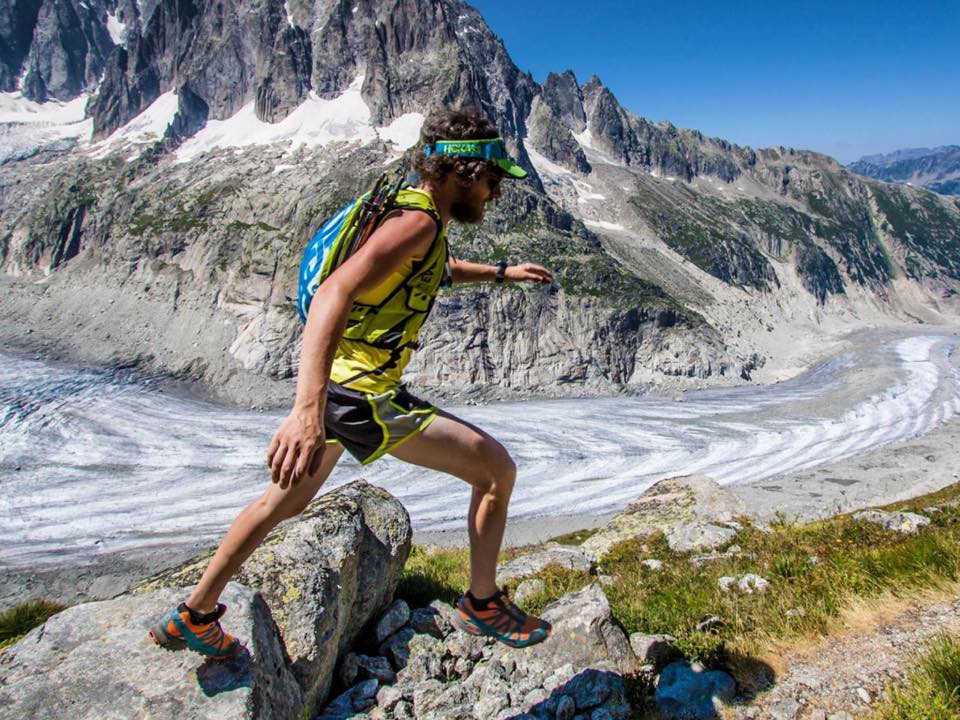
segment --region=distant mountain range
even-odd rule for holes
[[[960,195],[960,145],[949,145],[933,148],[918,148],[897,150],[888,154],[868,155],[847,166],[848,170],[864,176],[891,182],[905,183],[926,188],[945,195]]]
[[[18,330],[91,359],[139,363],[200,378],[229,397],[248,403],[253,386],[296,374],[300,328],[294,309],[296,271],[305,240],[328,213],[368,186],[385,167],[408,163],[425,115],[437,108],[473,104],[494,119],[531,181],[511,184],[481,226],[454,227],[451,237],[457,255],[479,261],[530,259],[551,266],[558,280],[551,289],[455,287],[441,299],[410,370],[410,380],[439,393],[607,393],[648,387],[777,378],[798,370],[806,346],[815,355],[827,339],[869,322],[954,322],[960,311],[960,199],[855,175],[825,155],[782,147],[752,149],[629,113],[596,76],[583,83],[569,71],[549,74],[542,84],[520,70],[475,8],[455,0],[0,0],[0,172],[0,283],[0,342],[15,342]]]

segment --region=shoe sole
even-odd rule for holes
[[[172,637],[166,633],[162,626],[159,625],[147,631],[154,643],[160,647],[169,651],[179,651],[187,648],[187,642],[180,638]]]

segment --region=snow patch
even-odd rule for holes
[[[583,220],[584,225],[591,227],[595,227],[607,230],[622,231],[627,231],[627,228],[623,225],[606,221],[590,220]]]
[[[287,143],[291,151],[301,146],[311,147],[322,146],[338,142],[363,143],[373,142],[379,138],[394,143],[403,151],[416,144],[425,118],[421,113],[405,113],[386,127],[376,128],[372,125],[370,112],[361,95],[364,77],[360,74],[338,98],[324,99],[311,92],[304,102],[279,123],[267,123],[256,117],[253,103],[249,103],[228,120],[208,120],[207,125],[176,151],[177,162],[187,162],[208,151],[220,148],[240,148],[278,143]]]
[[[545,176],[549,178],[568,177],[574,175],[571,171],[553,162],[535,150],[530,145],[526,145],[527,154],[537,172],[541,177]]]
[[[93,145],[93,157],[103,157],[121,147],[151,143],[161,139],[176,116],[179,106],[177,94],[172,90],[160,96],[148,107],[122,127],[117,130],[107,138]]]
[[[289,143],[291,150],[304,146],[311,147],[338,142],[369,142],[377,138],[376,133],[370,124],[370,113],[361,96],[363,74],[356,78],[342,95],[332,100],[325,100],[311,92],[306,100],[278,124],[265,122],[256,118],[253,101],[246,105],[232,117],[226,120],[209,120],[206,126],[176,151],[177,162],[185,162],[193,159],[205,152],[219,148],[239,148],[283,142]]]
[[[289,1],[285,0],[284,6],[286,13],[287,20],[289,27],[293,28],[296,27],[292,15],[289,5]]]
[[[293,164],[279,164],[274,167],[272,174],[276,175],[287,170],[296,168],[297,166]]]
[[[591,131],[587,128],[582,133],[572,135],[574,138],[582,147],[590,149],[595,149],[594,140]]]
[[[107,13],[107,30],[114,44],[122,47],[126,47],[126,42],[125,38],[126,32],[126,25],[118,20],[117,15]]]
[[[426,117],[423,114],[414,112],[405,114],[397,118],[389,125],[385,127],[377,128],[377,133],[381,139],[391,142],[403,150],[409,149],[419,142],[421,129]]]
[[[83,121],[88,95],[82,95],[69,102],[51,101],[44,103],[38,103],[23,97],[20,92],[0,93],[0,123],[70,124]]]

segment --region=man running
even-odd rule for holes
[[[277,524],[302,512],[315,496],[345,449],[365,465],[387,453],[408,462],[447,473],[473,485],[468,517],[471,564],[471,589],[457,603],[459,627],[470,634],[487,635],[516,648],[542,642],[550,633],[550,624],[517,608],[495,584],[495,572],[517,468],[506,449],[486,432],[411,395],[400,380],[444,277],[456,282],[552,282],[550,270],[532,263],[489,266],[450,258],[447,249],[447,226],[450,220],[475,224],[483,219],[486,204],[499,198],[501,179],[526,177],[527,173],[510,159],[495,127],[476,111],[450,111],[428,119],[421,132],[422,148],[413,162],[422,184],[399,191],[396,211],[390,212],[359,250],[319,286],[307,315],[294,408],[273,436],[267,456],[273,480],[261,497],[244,509],[234,521],[192,594],[150,632],[157,644],[170,649],[190,648],[207,656],[228,657],[238,652],[240,641],[224,632],[219,622],[226,608],[217,601],[230,578]]]

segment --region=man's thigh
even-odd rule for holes
[[[501,473],[514,471],[513,463],[507,451],[497,440],[481,429],[444,411],[439,411],[438,415],[427,427],[412,438],[391,451],[392,455],[407,462],[453,475],[472,483],[482,480],[492,474],[496,476]]]

